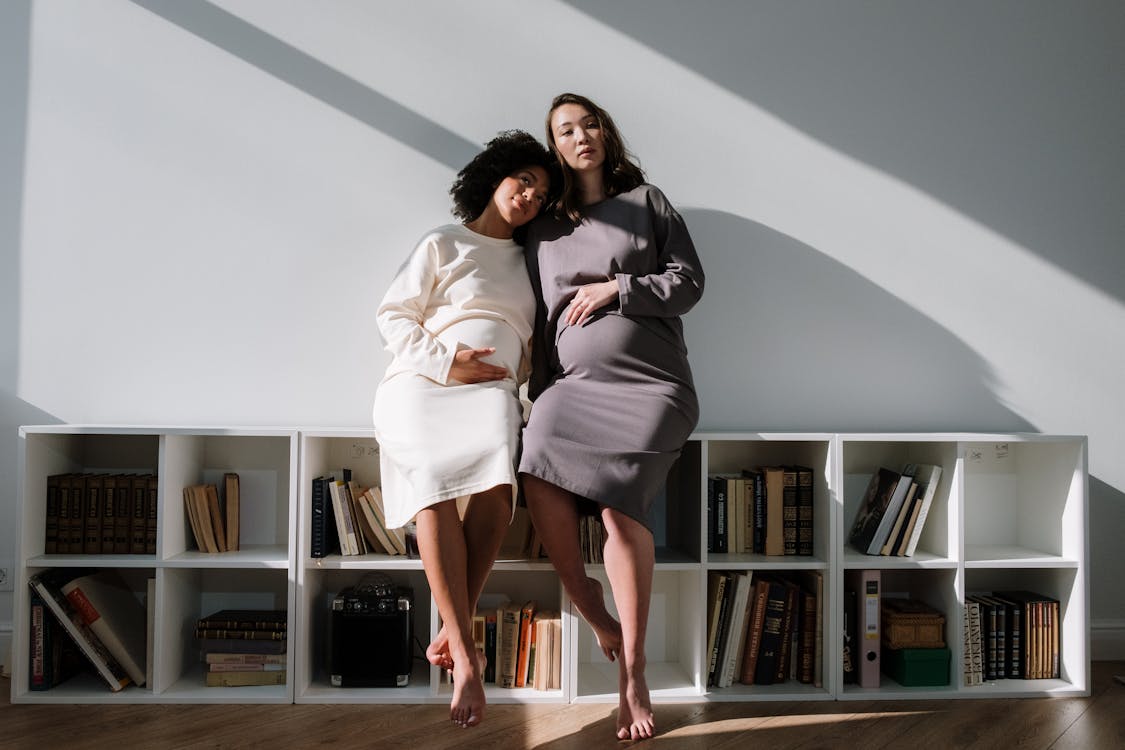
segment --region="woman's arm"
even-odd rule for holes
[[[396,362],[417,373],[444,385],[448,380],[455,353],[423,326],[425,315],[435,285],[437,269],[436,248],[431,237],[422,241],[399,270],[386,293],[377,311],[377,324],[386,348],[395,358]]]
[[[704,286],[704,273],[693,243],[682,218],[658,188],[651,187],[647,193],[658,257],[659,271],[648,275],[633,275],[621,273],[616,275],[621,312],[628,315],[662,317],[676,317],[689,311],[701,297]]]

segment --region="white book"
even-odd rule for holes
[[[905,552],[905,556],[912,556],[915,552],[927,515],[936,493],[942,472],[942,467],[928,464],[907,464],[904,470],[904,474],[908,472],[919,485],[917,492],[921,495],[919,510]]]
[[[732,610],[723,650],[723,662],[720,674],[716,681],[716,687],[729,687],[733,684],[735,673],[741,666],[748,627],[752,573],[745,572],[734,575],[734,592],[731,602]]]
[[[61,591],[74,609],[138,686],[146,685],[146,674],[147,618],[145,607],[114,571],[105,570],[75,578],[61,586]]]

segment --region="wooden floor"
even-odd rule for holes
[[[401,750],[490,747],[499,750],[542,748],[584,750],[628,746],[613,739],[615,707],[600,705],[490,705],[484,724],[474,729],[460,729],[449,724],[447,706],[251,705],[72,706],[10,705],[8,680],[0,680],[0,748],[272,748],[397,748]],[[664,704],[656,706],[659,736],[645,742],[647,747],[715,749],[756,748],[854,748],[860,750],[883,748],[997,748],[1098,750],[1125,747],[1125,686],[1114,680],[1114,675],[1125,674],[1125,662],[1095,662],[1089,698],[1048,699],[836,702],[788,702]]]

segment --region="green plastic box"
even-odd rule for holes
[[[883,671],[902,686],[912,687],[925,686],[949,686],[949,681],[951,655],[950,648],[916,648],[890,649],[884,648],[881,657]]]

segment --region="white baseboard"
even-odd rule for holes
[[[1091,631],[1091,648],[1093,661],[1118,661],[1125,660],[1125,620],[1097,620],[1092,622]]]

